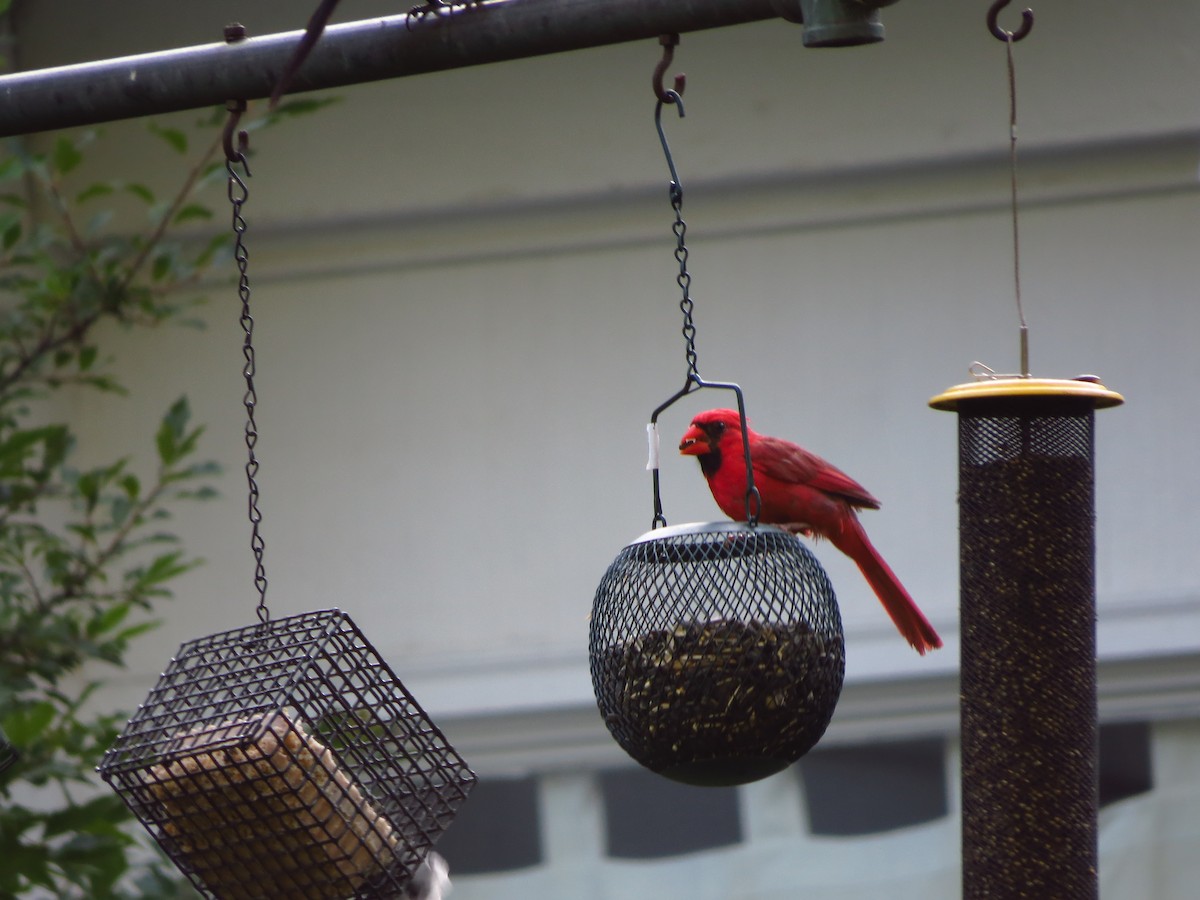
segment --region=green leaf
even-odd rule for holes
[[[140,580],[143,585],[160,584],[187,572],[194,566],[190,563],[182,561],[183,552],[178,550],[160,555],[153,560],[149,567],[145,569]]]
[[[81,204],[93,198],[109,195],[115,190],[111,183],[95,183],[79,193],[76,197],[76,202]]]
[[[0,444],[0,473],[3,477],[15,479],[28,476],[35,480],[43,480],[50,470],[58,467],[66,456],[71,442],[70,435],[65,426],[57,425],[16,431]],[[32,461],[36,467],[32,469],[25,468]]]
[[[159,458],[164,467],[169,467],[183,455],[185,451],[181,449],[187,424],[190,417],[190,407],[186,396],[181,396],[171,407],[163,419],[157,432],[156,441]]]
[[[78,365],[81,371],[87,371],[94,363],[98,354],[98,348],[92,344],[81,348],[79,352]]]
[[[232,257],[233,243],[228,235],[220,233],[209,240],[202,251],[196,256],[192,265],[198,269],[213,265],[215,260],[227,257]]]
[[[205,206],[197,203],[193,203],[185,206],[177,213],[173,221],[176,225],[193,219],[210,220],[213,216],[212,210]]]
[[[83,156],[73,141],[65,137],[60,137],[55,144],[52,156],[52,166],[62,174],[67,174],[78,166],[83,161]]]
[[[133,509],[133,505],[127,497],[119,496],[112,500],[110,511],[113,526],[119,527],[125,523]]]
[[[20,154],[14,154],[3,160],[0,160],[0,181],[22,177],[27,171],[26,159]]]
[[[214,488],[210,486],[205,486],[198,489],[189,491],[181,491],[175,495],[182,499],[207,500],[213,499],[220,496],[219,492]]]
[[[42,701],[13,711],[3,719],[3,728],[13,746],[29,745],[38,739],[55,718],[56,710],[53,704],[47,701]]]
[[[7,849],[4,857],[5,865],[0,867],[0,871],[10,872],[15,876],[22,876],[33,884],[53,889],[54,885],[49,873],[48,858],[49,852],[47,847],[43,845],[32,846],[20,844]],[[18,885],[21,879],[15,877]]]
[[[3,230],[2,241],[3,250],[7,251],[17,244],[21,237],[22,233],[22,226],[20,221],[14,221]]]
[[[47,273],[44,280],[44,285],[48,294],[56,299],[65,300],[70,296],[76,282],[75,277],[72,272],[56,269]]]
[[[131,183],[124,186],[126,192],[133,194],[148,204],[155,203],[155,194],[146,186],[139,183]]]
[[[50,837],[62,834],[79,832],[100,833],[109,833],[113,822],[125,818],[126,811],[123,803],[118,796],[105,794],[81,804],[72,804],[45,817],[45,836]]]
[[[88,637],[95,638],[113,629],[127,617],[133,606],[129,602],[115,604],[92,618],[86,626],[86,633]]]
[[[188,147],[188,141],[186,135],[179,129],[164,127],[152,122],[148,126],[148,130],[153,134],[163,139],[168,145],[181,154],[186,154]]]
[[[153,264],[151,276],[154,281],[161,281],[170,273],[173,263],[173,258],[168,254],[163,254],[156,257]]]
[[[79,536],[85,542],[89,544],[96,544],[96,530],[95,526],[90,524],[74,523],[66,526],[69,531]]]
[[[283,101],[272,111],[271,116],[277,118],[301,116],[310,114],[340,102],[341,97],[329,97],[317,98],[306,97],[302,98],[294,98]]]
[[[63,462],[73,442],[71,435],[66,426],[57,425],[55,426],[48,426],[40,430],[43,436],[43,450],[42,467],[44,471],[58,468]]]
[[[94,470],[83,474],[79,478],[75,486],[85,504],[85,508],[90,511],[95,507],[99,500],[100,484],[100,477],[98,471]]]
[[[161,622],[157,620],[146,621],[122,630],[116,636],[117,641],[126,642],[132,638],[148,632],[160,626]]]
[[[120,485],[125,492],[127,497],[133,500],[139,496],[140,492],[140,482],[136,475],[129,473],[124,476],[120,481]]]
[[[83,383],[102,391],[122,395],[128,394],[128,390],[111,376],[105,375],[97,375],[83,379]]]

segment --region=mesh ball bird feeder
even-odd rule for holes
[[[682,191],[661,123],[663,104],[674,103],[682,117],[682,77],[676,77],[676,91],[663,91],[662,76],[671,59],[676,36],[663,37],[664,57],[655,71],[655,122],[671,174],[670,197],[673,210],[688,372],[683,388],[652,412],[650,425],[655,527],[625,547],[605,572],[594,596],[589,639],[590,670],[597,703],[606,726],[621,747],[638,763],[668,778],[695,785],[732,785],[757,780],[782,770],[809,751],[826,731],[841,691],[845,664],[843,627],[830,580],[812,553],[792,533],[757,523],[758,493],[754,486],[742,391],[736,384],[703,381],[697,369],[682,206]],[[735,391],[741,420],[747,475],[747,521],[704,523],[667,527],[662,511],[657,456],[658,415],[682,397],[703,387]]]
[[[844,639],[833,590],[818,561],[796,537],[774,526],[716,522],[655,529],[625,547],[606,571],[595,595],[590,630],[590,661],[594,691],[605,723],[620,746],[640,764],[668,778],[692,784],[727,785],[752,781],[778,772],[809,751],[828,728],[844,677]]]
[[[101,762],[98,771],[202,896],[230,900],[398,897],[412,883],[438,837],[448,827],[477,778],[347,614],[333,608],[272,620],[265,602],[266,587],[257,482],[253,332],[241,210],[248,192],[233,163],[246,164],[242,151],[233,149],[232,133],[243,105],[232,108],[225,139],[244,331],[247,473],[259,623],[184,643]]]

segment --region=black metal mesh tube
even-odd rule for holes
[[[959,406],[963,836],[963,898],[1097,898],[1097,740],[1095,656],[1093,401],[1078,397],[1023,396],[962,401]]]

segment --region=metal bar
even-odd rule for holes
[[[418,19],[402,15],[330,26],[292,82],[290,93],[319,90],[468,66],[721,27],[780,17],[800,20],[798,0],[490,0],[482,5]],[[235,43],[218,43],[0,76],[0,137],[219,105],[230,99],[252,100],[268,96],[303,32],[297,31],[243,39]]]

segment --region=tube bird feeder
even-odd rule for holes
[[[1123,398],[1089,375],[1078,379],[1000,378],[956,386],[928,401],[933,408],[958,412],[960,545],[962,812],[963,898],[1066,897],[1081,900],[1097,897],[1097,821],[1098,803],[1094,540],[1094,410],[1122,404]]]

